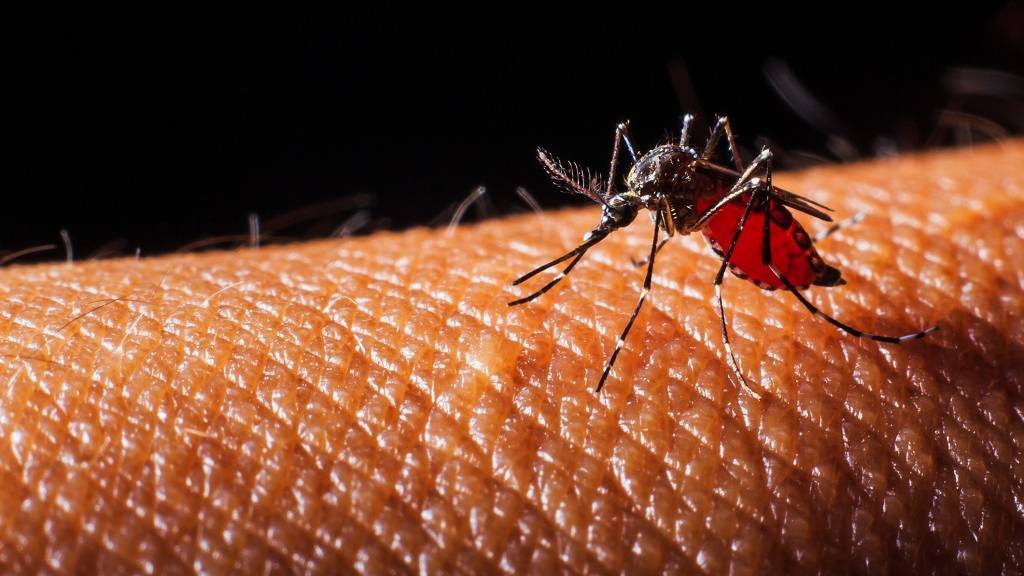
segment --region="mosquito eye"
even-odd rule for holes
[[[601,225],[605,228],[615,229],[624,227],[633,222],[637,215],[639,208],[637,204],[620,197],[613,197],[603,212]]]

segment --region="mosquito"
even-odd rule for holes
[[[787,289],[808,311],[855,337],[896,344],[938,331],[938,326],[904,336],[887,336],[861,331],[821,311],[799,292],[813,286],[831,287],[846,284],[839,270],[825,263],[816,250],[812,239],[791,213],[790,208],[830,223],[829,207],[772,185],[773,155],[767,147],[744,169],[739,157],[728,118],[719,116],[702,150],[690,145],[691,114],[684,117],[678,144],[670,141],[638,156],[626,122],[617,125],[609,176],[606,183],[572,163],[563,163],[538,147],[538,158],[555,183],[566,192],[584,195],[603,206],[600,222],[576,248],[516,279],[511,285],[519,285],[551,267],[570,261],[559,274],[538,290],[507,305],[518,306],[542,296],[570,273],[586,252],[616,230],[630,225],[643,207],[649,211],[655,227],[649,256],[637,265],[646,265],[646,273],[637,303],[606,364],[595,391],[600,392],[650,290],[656,256],[673,235],[701,231],[707,243],[722,261],[714,282],[723,341],[732,372],[757,399],[766,391],[755,389],[744,376],[730,344],[721,291],[725,270],[766,290]],[[624,181],[625,191],[616,191],[616,174],[623,142],[632,163]],[[735,168],[716,162],[714,156],[723,138]]]

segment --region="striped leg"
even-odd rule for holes
[[[757,199],[756,191],[763,186],[759,180],[748,180],[739,183],[729,195],[738,198],[749,191],[754,192],[737,225],[737,229],[729,246],[722,258],[722,263],[714,281],[715,291],[721,323],[723,341],[731,367],[739,380],[755,398],[760,399],[766,391],[762,388],[758,391],[743,375],[730,343],[724,309],[724,304],[721,292],[721,286],[724,280],[725,273],[748,217]],[[743,174],[750,175],[757,166],[770,161],[770,154],[769,150],[764,150],[753,162]],[[763,189],[769,190],[770,186]]]
[[[887,336],[861,331],[838,320],[823,312],[805,298],[777,268],[773,263],[767,265],[785,285],[788,290],[811,312],[836,327],[857,337],[878,341],[897,344],[907,340],[922,338],[927,335],[938,330],[939,326],[934,326],[919,332],[898,336]]]
[[[812,313],[828,322],[834,326],[857,337],[878,341],[897,344],[907,340],[921,338],[939,329],[939,326],[935,326],[919,332],[898,336],[886,336],[862,331],[842,322],[823,312],[808,300],[779,270],[773,262],[773,257],[769,241],[770,227],[770,218],[766,218],[763,234],[762,253],[762,262],[767,265],[793,295]],[[766,189],[767,213],[771,212],[771,164],[769,159],[766,177],[767,185]],[[847,221],[836,224],[824,233],[825,236],[846,225]],[[851,218],[852,223],[863,219],[863,212]]]
[[[558,274],[555,278],[538,290],[528,296],[509,302],[508,306],[515,306],[529,302],[544,294],[563,279],[581,259],[586,251],[582,251],[575,256],[562,272]]]
[[[659,248],[658,242],[660,231],[661,219],[666,216],[659,209],[655,215],[654,233],[650,255],[647,262],[647,270],[642,289],[635,307],[630,318],[616,343],[615,348],[605,367],[595,391],[599,393],[608,377],[613,365],[636,318],[651,288],[655,257]]]

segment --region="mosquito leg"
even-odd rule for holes
[[[595,230],[588,235],[584,243],[566,254],[531,271],[512,282],[513,286],[518,285],[544,271],[573,257],[572,262],[557,276],[540,290],[524,298],[509,303],[509,306],[515,306],[535,299],[550,289],[568,274],[589,248],[601,241],[608,235],[609,231]]]
[[[723,341],[727,354],[731,368],[738,379],[758,401],[762,398],[762,392],[758,392],[743,375],[741,369],[733,351],[728,335],[728,331],[724,309],[724,304],[721,292],[721,283],[716,283],[715,288],[717,305],[720,318]]]
[[[613,365],[636,318],[651,288],[654,264],[655,258],[658,250],[661,218],[663,217],[661,210],[656,212],[654,227],[654,233],[650,255],[648,259],[646,276],[636,305],[624,329],[616,343],[615,348],[605,367],[595,391],[599,393],[608,377]]]
[[[897,344],[907,340],[922,338],[939,329],[937,325],[919,332],[898,336],[887,336],[861,331],[835,319],[820,310],[805,298],[792,284],[789,280],[784,277],[774,264],[769,264],[770,268],[805,307],[815,315],[825,320],[834,326],[857,337],[878,341]]]
[[[702,160],[710,157],[724,132],[724,127],[728,122],[727,117],[717,117],[716,123],[713,127],[710,135],[706,142],[705,147],[701,155]],[[741,166],[737,168],[741,170]]]
[[[718,117],[717,121],[709,137],[704,150],[700,157],[707,160],[713,152],[723,134],[725,135],[730,154],[734,162],[737,172],[744,172],[742,162],[739,156],[729,122],[728,117]]]
[[[605,197],[607,199],[614,195],[615,178],[618,166],[618,160],[620,147],[620,143],[624,142],[629,153],[633,164],[638,160],[636,154],[628,127],[628,121],[617,125],[614,145]]]
[[[650,259],[646,258],[641,260],[637,260],[630,256],[630,260],[634,267],[638,267],[646,265]],[[665,246],[671,237],[667,237],[661,241],[657,248],[656,252],[660,253],[661,249]]]
[[[690,132],[690,128],[693,118],[693,114],[685,114],[682,119],[682,125],[680,137],[680,147],[687,147],[689,143]]]
[[[729,149],[734,161],[737,171],[742,171],[742,161],[739,155],[738,149],[736,146],[735,139],[731,130],[731,127],[727,118],[723,118],[723,129],[726,135]]]
[[[716,298],[720,317],[723,341],[731,367],[737,377],[754,397],[760,400],[765,390],[756,390],[750,382],[744,377],[729,340],[727,322],[725,317],[724,306],[721,289],[725,273],[737,245],[741,233],[757,199],[756,194],[750,199],[738,223],[736,232],[728,248],[722,258],[722,263],[716,276],[714,282]],[[743,184],[737,197],[749,190],[753,190],[760,186],[760,181],[754,180]]]
[[[867,215],[867,211],[862,211],[847,219],[837,222],[827,229],[817,234],[812,238],[812,242],[818,242],[833,234],[843,228],[851,226],[856,224],[863,220]]]
[[[721,210],[726,205],[738,199],[747,192],[755,190],[762,183],[756,179],[751,179],[752,174],[761,166],[763,166],[771,152],[766,148],[743,172],[732,189],[714,204],[701,213],[694,224],[689,228],[692,230],[698,230],[707,224],[708,220]]]
[[[575,256],[562,272],[558,274],[555,278],[538,290],[528,296],[509,302],[507,306],[516,306],[534,300],[548,291],[563,279],[573,268],[580,260],[586,252],[585,250],[578,252]]]
[[[935,326],[919,332],[898,336],[886,336],[862,331],[840,321],[822,311],[809,301],[783,274],[774,264],[769,239],[771,218],[765,218],[762,247],[762,262],[767,265],[793,295],[800,301],[803,306],[816,316],[820,317],[834,326],[857,337],[878,341],[897,344],[907,340],[921,338],[939,329],[939,327]],[[766,167],[767,214],[771,212],[771,179],[772,167],[770,154]],[[850,219],[857,221],[863,217],[859,214]],[[842,226],[842,222],[835,226]]]
[[[741,197],[748,192],[753,192],[740,219],[730,244],[722,258],[722,263],[714,281],[716,296],[721,323],[723,341],[731,367],[738,378],[756,399],[760,399],[766,391],[759,386],[760,392],[744,377],[729,340],[728,331],[721,289],[725,273],[749,215],[759,199],[757,192],[762,188],[767,191],[771,189],[759,180],[749,178],[760,167],[765,166],[770,177],[771,151],[766,148],[743,172],[733,189],[724,197],[722,201],[730,202]],[[720,201],[711,207],[698,219],[701,226],[723,206],[724,202]],[[725,127],[720,130],[727,130],[727,120],[720,119],[719,124]],[[731,131],[727,131],[731,138]]]

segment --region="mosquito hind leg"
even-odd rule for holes
[[[838,320],[822,311],[807,299],[774,264],[770,241],[770,218],[765,218],[765,223],[762,240],[762,263],[767,266],[785,286],[787,290],[795,296],[807,310],[836,327],[856,337],[878,341],[897,344],[907,340],[921,338],[939,329],[937,325],[925,330],[900,336],[888,336],[862,331]],[[771,186],[771,163],[770,158],[766,166],[766,208],[770,214],[772,201]],[[854,223],[863,218],[863,213],[859,213],[847,221],[838,223],[824,233],[821,237],[826,236],[850,223]]]
[[[806,309],[816,316],[823,319],[834,326],[856,337],[888,343],[898,344],[908,340],[922,338],[938,330],[939,326],[933,326],[922,331],[898,336],[888,336],[862,331],[840,321],[822,311],[809,301],[778,269],[773,263],[768,263],[769,268],[783,283],[788,291],[796,297]]]

